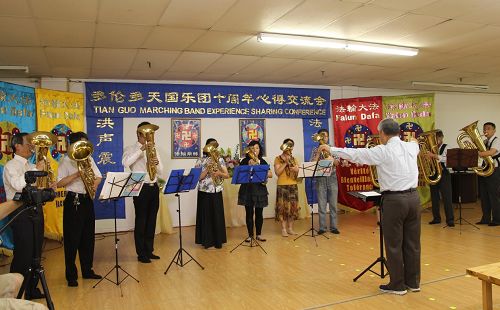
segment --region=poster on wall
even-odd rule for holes
[[[201,119],[172,119],[171,123],[172,145],[172,159],[181,159],[196,158],[200,157],[201,133]]]
[[[265,135],[265,119],[239,119],[240,150],[240,154],[244,157],[244,151],[246,147],[252,140],[259,140],[262,148],[261,151],[262,156],[266,156]]]

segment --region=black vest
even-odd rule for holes
[[[442,155],[443,154],[445,149],[447,145],[448,144],[442,144],[440,147],[438,154],[438,155]],[[440,165],[441,163],[443,169],[446,169],[446,166],[444,162],[440,162]]]
[[[496,155],[491,157],[498,162],[497,163],[498,167],[500,167],[500,153],[499,153]],[[489,144],[487,142],[486,145],[487,150],[490,150],[493,143],[497,138],[498,137],[494,137]]]

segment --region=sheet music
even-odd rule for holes
[[[333,160],[321,160],[318,162],[304,162],[300,164],[298,177],[301,178],[313,177],[317,177],[330,176],[333,171]]]
[[[359,192],[359,194],[360,194],[367,197],[372,197],[381,196],[381,194],[377,192],[373,191],[368,191],[364,192]]]

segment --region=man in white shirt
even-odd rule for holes
[[[500,171],[499,167],[500,159],[500,140],[495,136],[496,128],[495,124],[487,121],[483,126],[483,133],[487,139],[484,142],[487,150],[483,152],[478,152],[480,157],[492,156],[495,167],[493,174],[487,177],[479,177],[480,187],[480,193],[482,213],[482,217],[480,221],[475,224],[487,224],[490,226],[500,226],[500,200],[499,196],[500,180]]]
[[[417,189],[418,184],[418,173],[417,158],[420,149],[415,139],[409,142],[401,141],[399,137],[399,124],[391,119],[384,119],[379,123],[378,128],[382,144],[372,148],[345,148],[329,147],[325,145],[319,147],[319,151],[330,150],[332,154],[348,160],[354,163],[372,165],[376,165],[382,196],[381,204],[382,218],[382,225],[386,247],[387,265],[390,276],[390,283],[379,287],[382,292],[403,295],[407,293],[407,289],[414,292],[420,291],[420,201]]]
[[[14,244],[13,259],[10,268],[10,272],[25,275],[32,263],[35,256],[40,257],[42,249],[44,234],[44,229],[43,208],[37,208],[37,211],[29,211],[25,212],[16,218],[11,226],[13,233],[13,240]],[[10,143],[14,154],[13,159],[7,162],[4,168],[3,177],[4,184],[7,200],[12,200],[16,192],[22,192],[23,188],[27,185],[25,181],[25,172],[31,170],[43,170],[45,163],[44,161],[39,161],[36,166],[27,161],[32,155],[32,148],[27,139],[27,133],[20,133],[13,136]],[[33,279],[30,283],[30,287],[25,288],[25,299],[36,299],[45,297],[37,287],[39,275],[35,274]],[[35,238],[37,238],[36,243],[37,247],[35,250]]]
[[[148,173],[146,173],[144,184],[138,197],[133,197],[135,212],[135,224],[134,235],[136,251],[138,257],[138,261],[142,263],[151,263],[151,259],[160,259],[158,255],[153,254],[154,246],[154,240],[156,224],[156,220],[159,207],[159,188],[157,183],[158,175],[162,173],[163,168],[158,151],[156,158],[151,164],[157,166],[157,174],[155,178],[151,180]],[[147,160],[145,152],[146,146],[146,138],[137,131],[137,142],[133,145],[126,147],[123,154],[122,161],[122,165],[134,172],[147,172]],[[149,122],[143,122],[136,128],[150,124]]]
[[[95,214],[93,200],[88,194],[79,172],[76,161],[69,158],[69,156],[65,156],[58,167],[58,180],[57,187],[66,187],[66,196],[64,201],[63,224],[64,247],[65,261],[65,274],[68,286],[73,287],[78,286],[78,272],[75,262],[77,251],[79,252],[80,264],[83,279],[100,279],[102,277],[93,271],[93,261],[95,241]],[[68,137],[68,143],[73,144],[81,140],[88,141],[88,135],[82,132],[71,133]],[[101,181],[102,176],[92,157],[90,158],[92,169],[96,178],[93,184],[95,190]]]

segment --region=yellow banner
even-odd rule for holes
[[[84,105],[83,94],[58,91],[43,89],[36,89],[37,130],[42,131],[49,131],[56,135],[58,141],[56,145],[50,148],[48,157],[52,169],[57,177],[57,172],[58,164],[66,154],[67,149],[66,144],[66,137],[72,132],[83,131],[84,127]],[[63,235],[63,211],[64,189],[58,189],[56,199],[52,202],[47,203],[44,207],[45,227],[45,236],[52,239],[61,240]]]

